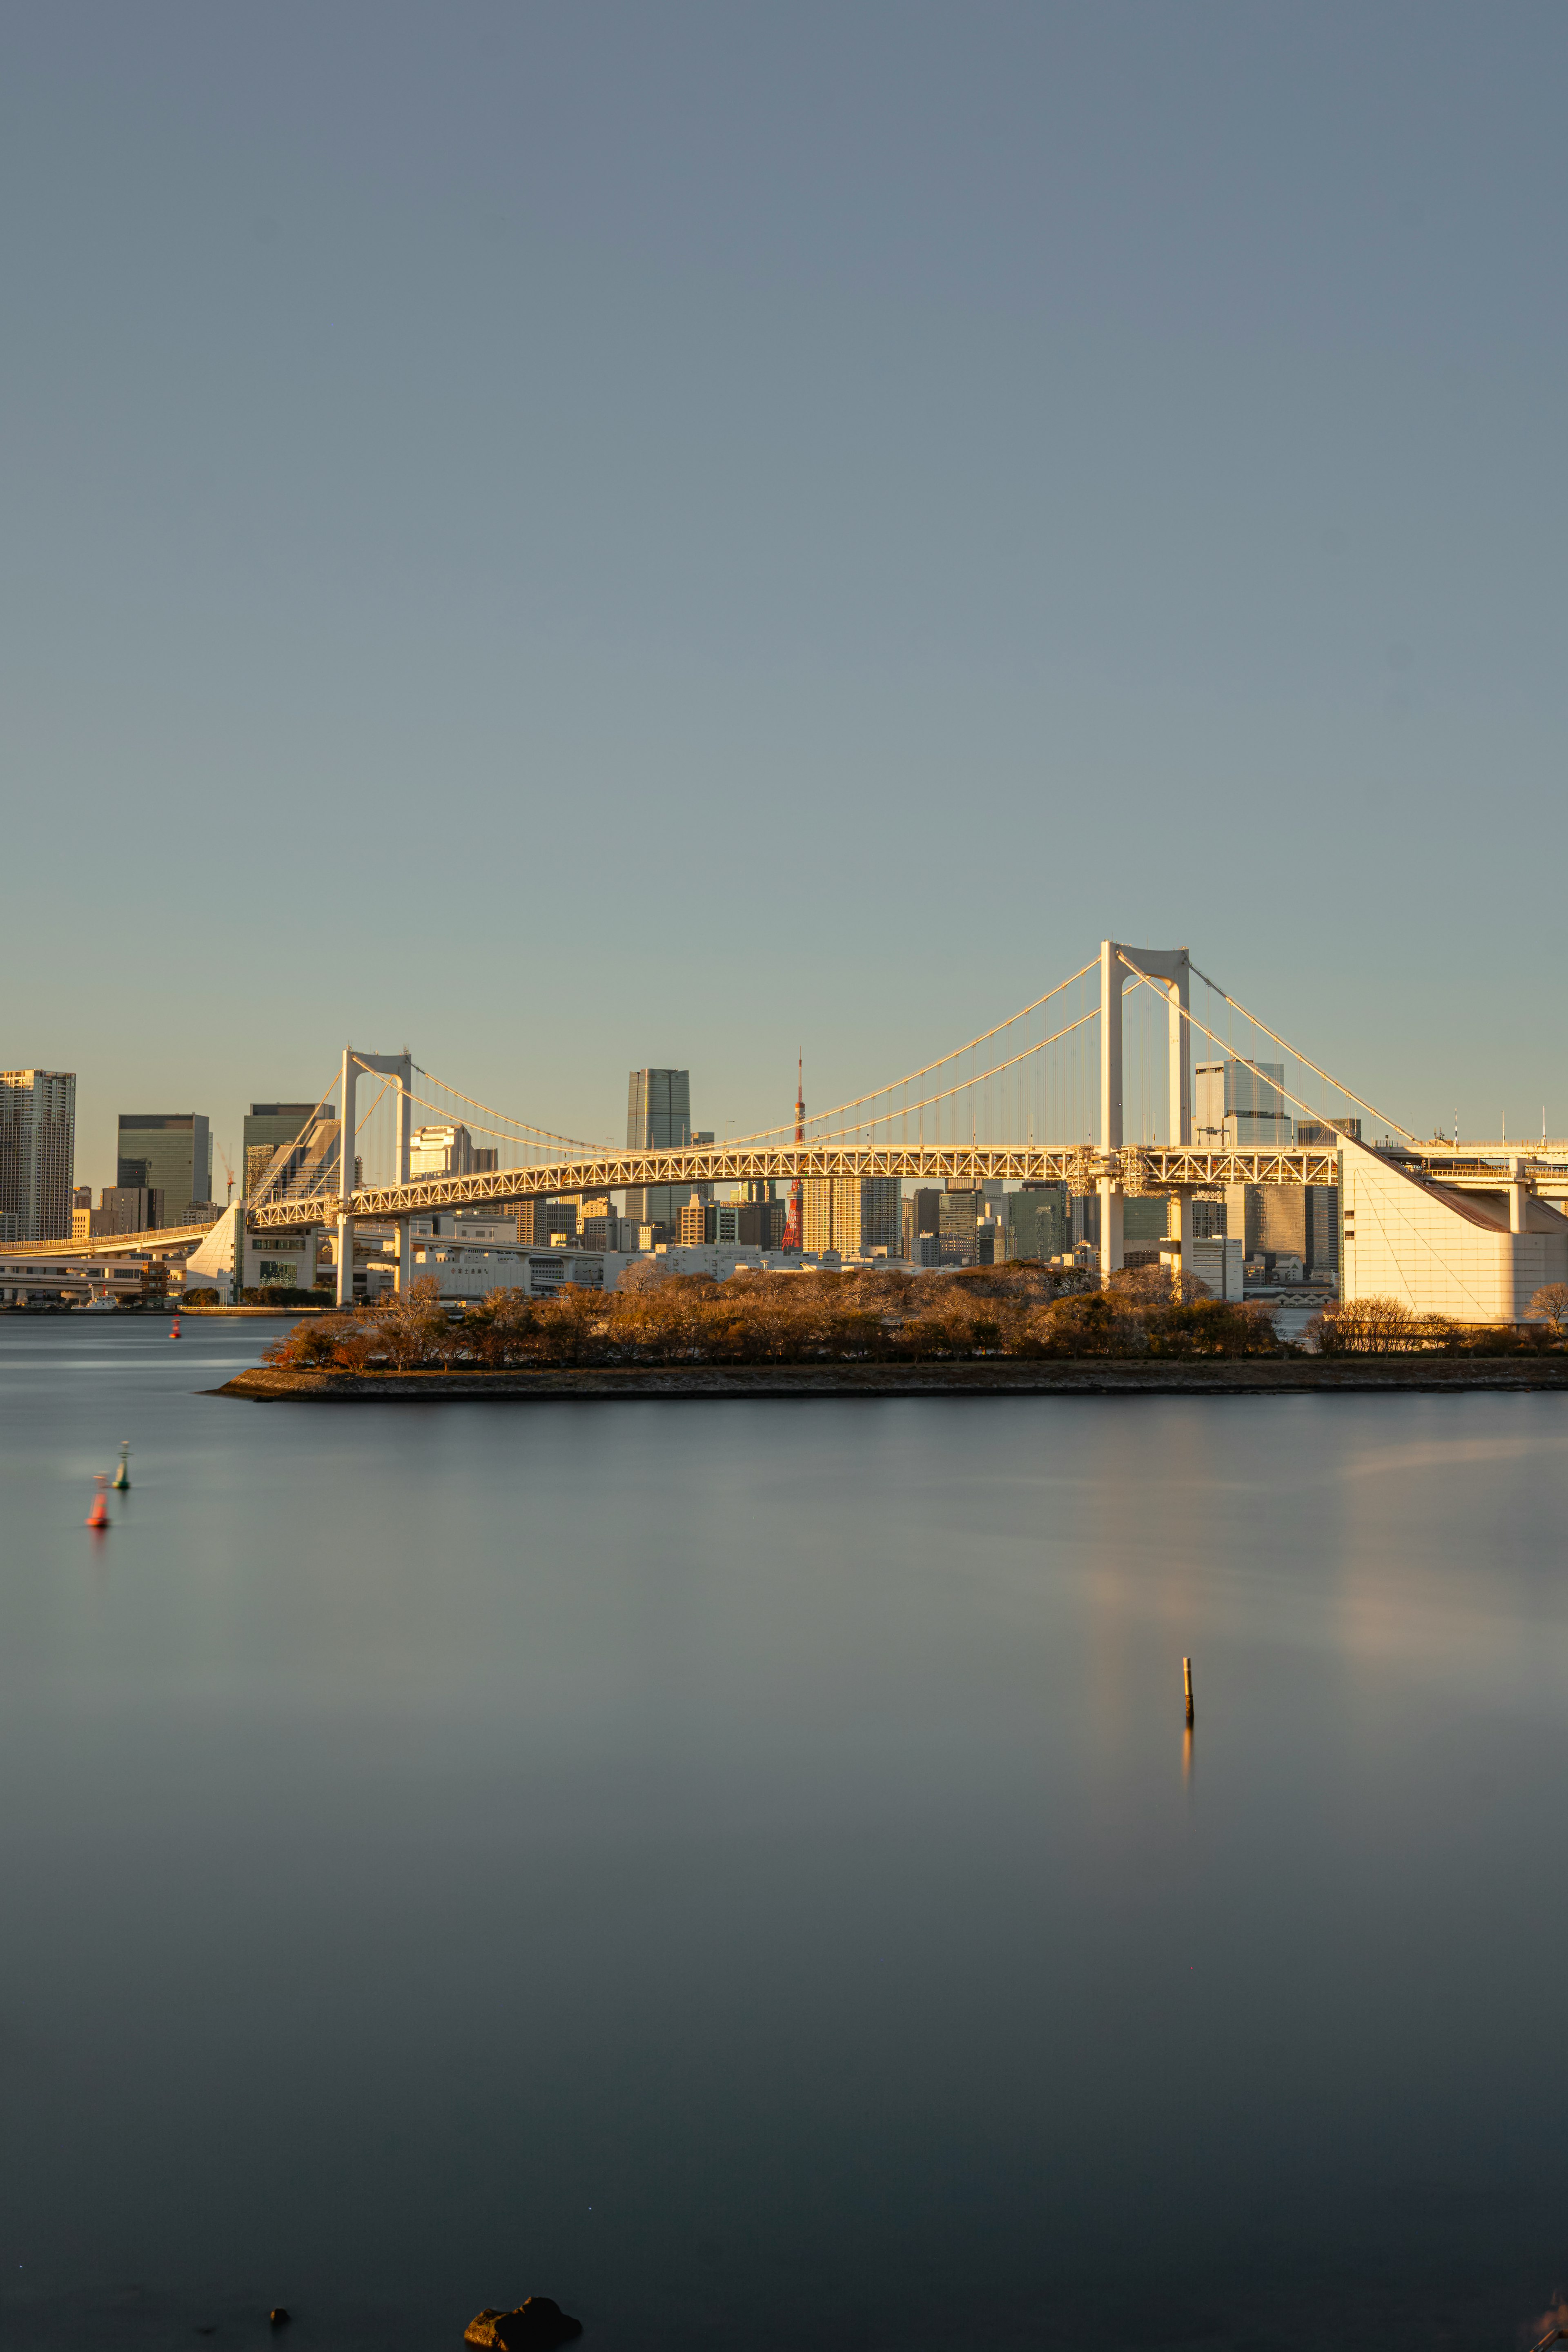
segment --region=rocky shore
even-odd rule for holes
[[[1125,1359],[752,1366],[654,1366],[628,1368],[368,1371],[262,1367],[242,1372],[212,1393],[260,1401],[608,1401],[652,1397],[689,1399],[1086,1394],[1101,1395],[1222,1395],[1330,1391],[1568,1390],[1568,1359],[1558,1357],[1449,1358],[1420,1354],[1152,1361]]]

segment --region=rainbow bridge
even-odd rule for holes
[[[508,1207],[564,1193],[590,1198],[633,1188],[888,1178],[942,1184],[1056,1184],[1100,1201],[1100,1272],[1107,1278],[1124,1263],[1124,1202],[1152,1194],[1169,1201],[1169,1242],[1191,1263],[1194,1201],[1237,1185],[1331,1188],[1341,1205],[1339,1264],[1345,1295],[1389,1294],[1471,1321],[1519,1319],[1539,1284],[1568,1276],[1568,1142],[1514,1143],[1415,1134],[1327,1071],[1196,967],[1187,951],[1104,940],[1097,956],[1020,1010],[919,1069],[802,1121],[719,1141],[637,1150],[567,1136],[484,1102],[419,1066],[406,1048],[393,1055],[346,1046],[297,1146],[281,1149],[249,1198],[212,1226],[94,1239],[92,1255],[195,1252],[207,1262],[231,1249],[237,1281],[246,1241],[292,1239],[314,1267],[315,1235],[334,1234],[338,1303],[352,1304],[355,1224],[396,1228],[399,1286],[412,1277],[412,1226],[448,1210]],[[486,1139],[479,1168],[423,1174],[413,1166],[416,1111]],[[1194,1055],[1198,1068],[1250,1067],[1273,1109],[1258,1117],[1215,1118],[1214,1085],[1202,1089],[1194,1123]],[[27,1244],[25,1255],[71,1254],[79,1244]]]

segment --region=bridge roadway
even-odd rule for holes
[[[1338,1149],[1253,1151],[1138,1147],[1106,1154],[1086,1147],[847,1146],[804,1144],[764,1149],[710,1147],[605,1154],[577,1161],[542,1163],[473,1175],[421,1177],[402,1185],[358,1188],[346,1202],[330,1193],[261,1203],[247,1212],[253,1231],[297,1230],[306,1222],[330,1223],[343,1213],[356,1219],[387,1220],[439,1210],[643,1187],[878,1177],[946,1181],[1067,1182],[1075,1191],[1092,1192],[1102,1180],[1120,1183],[1128,1192],[1197,1191],[1234,1183],[1332,1186],[1339,1181]]]
[[[1062,1182],[1089,1192],[1103,1179],[1144,1192],[1201,1191],[1233,1184],[1335,1185],[1339,1182],[1338,1150],[1307,1149],[1253,1151],[1138,1147],[1108,1155],[1089,1147],[847,1147],[792,1144],[768,1150],[716,1147],[601,1155],[575,1162],[552,1162],[471,1176],[423,1178],[402,1186],[360,1188],[346,1205],[351,1217],[382,1220],[451,1207],[474,1207],[568,1193],[595,1193],[634,1186],[881,1175],[941,1181],[1001,1178],[1009,1181]],[[1414,1172],[1456,1189],[1496,1190],[1518,1162],[1535,1190],[1553,1197],[1568,1197],[1568,1142],[1519,1148],[1503,1142],[1433,1144],[1395,1156]],[[209,1223],[73,1240],[0,1244],[0,1258],[106,1257],[192,1248],[213,1230]],[[345,1206],[334,1192],[256,1205],[247,1214],[251,1230],[280,1232],[334,1223]]]
[[[170,1228],[162,1228],[122,1234],[95,1235],[87,1240],[58,1240],[0,1244],[0,1265],[7,1259],[78,1258],[96,1261],[111,1256],[155,1254],[177,1248],[195,1247],[214,1229],[211,1222]]]

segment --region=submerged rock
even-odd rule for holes
[[[578,2337],[583,2332],[581,2321],[564,2313],[552,2298],[535,2294],[510,2312],[491,2307],[483,2308],[465,2329],[465,2343],[490,2352],[543,2352]]]

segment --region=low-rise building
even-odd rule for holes
[[[575,1243],[579,1231],[579,1197],[574,1195],[527,1199],[519,1203],[513,1216],[515,1240],[527,1246],[548,1246],[559,1237]]]
[[[742,1205],[733,1202],[700,1201],[695,1198],[678,1213],[678,1243],[682,1247],[714,1245],[731,1247],[740,1244]]]
[[[543,1249],[522,1247],[516,1244],[483,1245],[456,1234],[428,1236],[412,1243],[412,1280],[434,1279],[444,1300],[476,1303],[494,1289],[517,1289],[533,1297],[552,1295],[570,1284],[595,1290],[605,1286],[605,1266],[612,1254],[581,1250],[566,1244]]]
[[[79,1256],[57,1256],[29,1260],[19,1255],[0,1257],[0,1302],[9,1306],[52,1302],[62,1297],[76,1305],[92,1297],[108,1297],[127,1303],[140,1303],[148,1289],[153,1263],[142,1255],[98,1257],[85,1252]]]
[[[73,1210],[73,1240],[141,1233],[157,1229],[165,1223],[163,1196],[156,1188],[118,1186],[101,1188],[98,1208]],[[187,1213],[187,1222],[195,1222],[197,1208],[208,1205],[193,1203]]]
[[[1194,1239],[1184,1269],[1193,1275],[1216,1299],[1239,1301],[1244,1296],[1243,1244],[1240,1240],[1219,1235]]]

